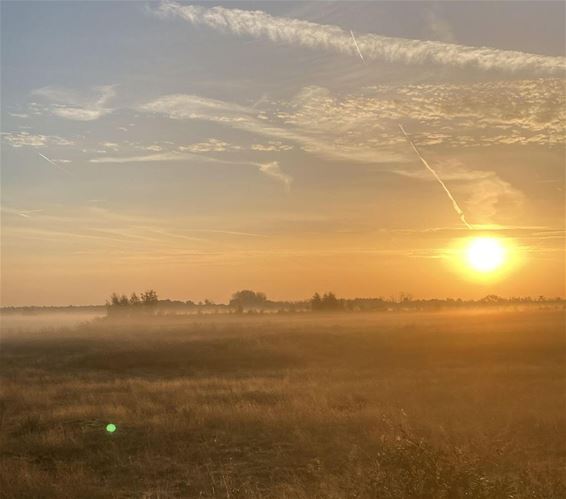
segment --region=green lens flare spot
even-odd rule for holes
[[[115,424],[111,423],[107,425],[106,426],[106,431],[109,433],[113,433],[115,432],[117,428]]]

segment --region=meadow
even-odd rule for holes
[[[2,376],[0,405],[1,467],[0,497],[7,498],[378,498],[566,498],[566,394],[564,309],[472,310],[454,312],[278,314],[142,317],[127,320],[99,318],[86,323],[46,328],[3,327],[0,365]],[[117,425],[114,434],[104,430],[108,422]]]

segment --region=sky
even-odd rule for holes
[[[273,299],[302,299],[329,289],[341,296],[393,297],[404,291],[416,297],[565,296],[565,61],[564,2],[220,2],[1,2],[1,300],[3,305],[101,304],[109,294],[154,288],[162,298],[226,301],[236,289],[259,289]],[[510,255],[503,271],[479,279],[461,260],[462,249],[470,238],[489,235],[503,242]]]

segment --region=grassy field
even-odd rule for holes
[[[564,310],[509,311],[488,312],[258,315],[146,318],[130,322],[99,320],[77,326],[40,331],[4,328],[1,351],[2,389],[0,404],[1,446],[1,498],[155,498],[180,497],[267,498],[553,498],[566,497],[566,394]],[[118,425],[115,434],[104,431],[108,422]]]

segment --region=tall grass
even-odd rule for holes
[[[144,318],[143,322],[95,321],[86,325],[41,333],[4,332],[0,354],[3,379],[0,412],[2,442],[0,494],[4,497],[86,497],[367,498],[431,497],[539,498],[566,497],[564,470],[566,438],[564,315],[559,311],[547,311],[220,317]],[[119,428],[112,435],[104,430],[109,421]]]

